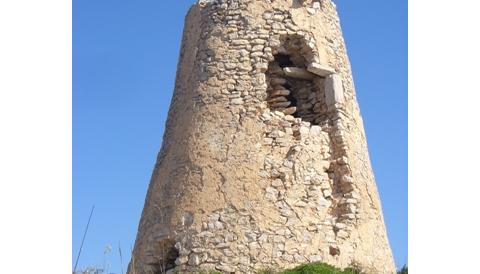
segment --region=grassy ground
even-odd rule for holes
[[[363,271],[356,267],[352,267],[342,270],[329,265],[324,263],[311,263],[296,267],[292,269],[286,270],[279,272],[268,270],[259,272],[258,274],[371,274]],[[397,274],[408,274],[408,269],[406,265],[402,269],[397,272]]]
[[[356,267],[350,267],[342,270],[327,264],[323,263],[311,263],[303,265],[290,269],[281,271],[269,270],[265,270],[257,272],[256,274],[374,274],[367,271],[363,271]],[[397,271],[397,274],[408,274],[408,267],[405,265],[401,270]],[[221,274],[220,272],[214,271],[199,272],[196,274]],[[175,274],[183,274],[185,273],[179,272],[175,272]]]
[[[257,274],[361,274],[361,272],[356,270],[352,268],[348,268],[344,270],[339,269],[324,263],[311,263],[296,267],[292,269],[286,270],[280,272],[270,271],[272,270],[262,271]]]

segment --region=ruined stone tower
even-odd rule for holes
[[[356,99],[352,76],[335,5],[331,0],[209,0],[193,5],[186,18],[175,89],[171,104],[163,142],[151,180],[128,273],[164,273],[174,268],[184,274],[204,270],[215,270],[224,273],[252,273],[265,268],[282,269],[309,262],[322,261],[342,268],[354,263],[378,273],[395,273],[395,268],[385,229],[381,207],[369,159],[363,124]]]

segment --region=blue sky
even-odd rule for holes
[[[95,210],[79,264],[81,268],[92,265],[102,266],[105,260],[109,262],[111,273],[121,273],[117,246],[121,245],[124,257],[124,270],[127,266],[130,248],[133,244],[150,177],[161,142],[166,118],[173,88],[184,17],[193,0],[164,1],[152,0],[129,1],[125,0],[73,0],[73,197],[72,266],[75,260],[91,207],[95,204]],[[336,0],[354,76],[357,94],[366,129],[370,154],[381,198],[389,236],[397,266],[407,263],[407,53],[407,0],[382,1],[378,0],[364,1]],[[113,251],[105,257],[103,253],[105,245],[112,245]]]

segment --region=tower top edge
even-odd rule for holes
[[[333,0],[255,0],[253,1],[261,2],[269,4],[273,4],[275,2],[282,2],[280,1],[287,2],[296,2],[300,4],[302,4],[305,2],[329,2],[335,5],[335,1]],[[204,6],[212,4],[216,4],[222,2],[222,0],[196,0],[193,5],[194,6],[198,5],[200,6]],[[241,2],[245,0],[243,0],[238,0],[238,2]]]

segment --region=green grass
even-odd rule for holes
[[[353,266],[343,269],[343,270],[324,263],[318,263],[312,263],[306,264],[290,269],[281,271],[277,271],[269,269],[263,270],[256,272],[256,274],[377,274],[367,271],[363,271],[357,266]],[[406,265],[402,267],[402,269],[397,271],[397,274],[408,274],[408,268]],[[221,274],[220,272],[214,271],[203,271],[195,273],[199,274]],[[184,274],[181,272],[175,272],[175,274]]]
[[[271,270],[263,270],[258,272],[257,274],[370,274],[370,273],[362,271],[359,267],[353,266],[342,270],[340,269],[324,263],[311,263],[295,267],[295,268],[278,272]],[[408,268],[409,267],[405,266],[396,273],[398,274],[408,274]]]
[[[278,274],[360,274],[362,273],[354,268],[348,268],[344,270],[339,269],[324,263],[310,263],[312,264],[307,264],[296,267],[292,269],[281,272]]]

